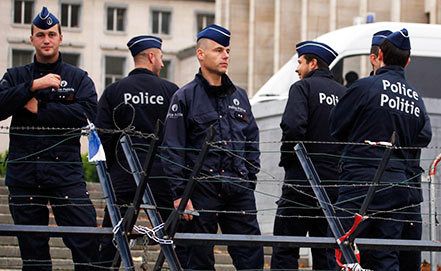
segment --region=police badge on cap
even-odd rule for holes
[[[41,11],[34,19],[32,23],[32,24],[41,29],[45,30],[50,28],[57,24],[59,24],[59,20],[51,13],[50,13],[46,7],[43,7]]]

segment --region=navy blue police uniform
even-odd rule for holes
[[[421,240],[422,236],[422,226],[421,203],[423,202],[423,198],[421,186],[421,176],[424,171],[419,164],[421,154],[421,150],[409,150],[413,152],[406,171],[407,179],[407,183],[411,189],[410,203],[410,207],[402,210],[404,217],[404,222],[401,239],[416,240]],[[421,266],[421,251],[399,251],[399,259],[400,271],[409,271],[420,270]]]
[[[421,209],[419,205],[423,200],[421,188],[421,175],[423,171],[419,164],[420,154],[420,150],[411,150],[408,152],[413,152],[413,158],[409,160],[409,164],[406,169],[408,184],[413,188],[412,193],[412,206],[401,211],[407,215],[405,215],[403,228],[401,238],[402,239],[420,240],[422,236],[422,224]],[[410,271],[419,270],[421,263],[421,252],[417,251],[399,251],[399,262],[401,271]],[[386,37],[392,33],[392,31],[386,30],[375,32],[372,38],[371,47],[375,46],[379,47]]]
[[[134,68],[128,76],[108,86],[104,91],[99,101],[96,122],[97,128],[112,129],[131,129],[148,134],[154,133],[157,120],[164,122],[170,102],[171,97],[178,88],[175,84],[160,78],[151,71],[145,68]],[[123,151],[119,143],[121,133],[103,133],[99,133],[106,155],[108,168],[118,205],[127,206],[132,203],[137,187],[132,175]],[[170,185],[164,177],[161,161],[157,158],[154,163],[148,182],[161,216],[165,221],[173,208],[172,198],[170,192]],[[162,39],[151,36],[137,36],[130,40],[127,44],[134,57],[141,52],[150,48],[156,48],[161,49]],[[100,261],[102,265],[110,267],[117,251],[112,242],[112,237],[103,237],[100,246]],[[130,136],[141,163],[145,160],[148,149],[149,140],[144,137]],[[107,228],[112,226],[108,212],[106,208],[102,226]],[[127,208],[121,208],[122,216]],[[160,142],[163,136],[160,135]]]
[[[422,99],[406,80],[404,69],[399,66],[390,65],[378,69],[375,76],[362,79],[354,83],[331,113],[330,124],[331,133],[336,138],[342,141],[361,143],[366,140],[377,141],[389,141],[393,131],[397,133],[397,146],[410,146],[423,147],[428,145],[431,139],[431,125]],[[340,169],[340,180],[345,184],[353,184],[357,182],[361,186],[346,185],[340,187],[337,203],[339,216],[348,217],[360,208],[368,189],[363,183],[369,183],[373,178],[379,162],[384,152],[384,148],[349,144],[344,149]],[[406,181],[410,175],[407,171],[409,166],[409,159],[415,158],[413,151],[405,149],[394,149],[372,202],[369,207],[369,212],[374,213],[378,211],[389,211],[410,206],[418,199],[419,195],[414,193],[414,189],[406,186],[393,186],[392,184]],[[375,215],[363,223],[359,237],[400,239],[406,217],[402,212],[387,212]],[[375,270],[399,270],[398,251],[362,251],[361,258],[363,267]],[[410,44],[406,29],[388,35],[386,40],[402,50],[410,50]],[[348,230],[352,223],[352,219],[341,219],[344,228]]]
[[[301,166],[294,153],[294,144],[285,141],[321,141],[325,142],[334,141],[330,134],[328,121],[331,109],[336,105],[340,97],[344,95],[346,88],[334,80],[329,68],[319,68],[306,75],[302,80],[298,81],[291,86],[288,99],[281,123],[282,133],[281,160],[279,165],[285,168],[285,178],[281,198],[277,203],[278,207],[273,230],[274,235],[305,236],[326,236],[328,227],[323,213],[319,207]],[[341,152],[340,144],[306,144],[307,151],[311,153],[313,162],[324,185],[329,185],[326,189],[332,203],[337,199],[337,189],[331,185],[335,185],[338,178],[337,168],[338,158],[316,155],[312,155],[325,153],[338,156]],[[271,269],[298,269],[299,248],[274,247],[271,262]],[[297,44],[298,55],[311,54],[323,60],[329,65],[338,54],[328,46],[317,42],[308,41]],[[313,261],[313,269],[322,270],[328,270],[332,268],[327,261],[327,254],[325,249],[312,249]]]
[[[15,224],[26,225],[49,225],[49,212],[46,206],[50,202],[57,225],[62,226],[87,226],[96,227],[96,213],[88,194],[84,180],[80,154],[79,133],[68,133],[63,130],[21,130],[15,131],[14,127],[30,127],[79,128],[87,125],[87,118],[93,120],[96,113],[97,97],[93,82],[84,71],[63,62],[60,54],[57,61],[51,64],[43,64],[36,61],[28,65],[8,69],[0,82],[0,118],[5,119],[12,115],[8,162],[5,182],[9,189],[9,208]],[[23,270],[51,270],[48,235],[41,234],[18,236],[21,256],[23,260]],[[96,261],[98,250],[97,238],[70,236],[62,239],[71,250],[76,270],[92,270],[87,264]],[[42,89],[31,93],[32,81],[48,74],[52,73],[60,75],[62,81],[59,89]],[[32,97],[38,100],[38,113],[34,114],[23,107]],[[39,22],[34,20],[34,24],[43,29]],[[52,15],[45,18],[52,18],[56,24],[56,18]],[[47,9],[43,8],[42,14],[48,14]]]
[[[258,144],[259,132],[256,122],[253,116],[246,92],[242,89],[234,85],[226,74],[222,75],[222,81],[221,86],[211,86],[199,72],[192,81],[177,91],[173,97],[166,121],[164,139],[164,155],[167,161],[173,161],[165,166],[165,172],[170,181],[173,198],[177,199],[181,198],[192,167],[195,163],[206,136],[209,128],[213,127],[215,136],[210,150],[203,163],[200,176],[204,179],[199,181],[191,197],[194,208],[200,211],[200,215],[195,217],[184,226],[186,231],[200,233],[217,233],[219,225],[223,234],[236,234],[259,235],[260,231],[255,213],[256,209],[254,193],[256,178],[260,165]],[[247,247],[229,246],[228,251],[232,258],[234,266],[238,269],[263,269],[263,248],[259,246]],[[180,256],[181,264],[188,269],[201,270],[214,270],[213,245],[208,246],[192,246],[187,249],[185,257]],[[206,38],[211,39],[224,46],[229,46],[229,31],[216,25],[210,25],[198,34],[198,38]],[[214,210],[219,212],[206,212],[202,210]],[[244,213],[228,213],[228,212],[246,211]]]

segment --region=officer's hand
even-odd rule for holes
[[[32,98],[32,99],[28,101],[26,105],[24,107],[29,111],[32,113],[37,114],[38,110],[38,100],[36,98]]]
[[[31,88],[31,91],[36,91],[38,90],[50,88],[59,89],[61,81],[61,79],[60,75],[50,73],[40,78],[33,80]]]
[[[192,201],[189,199],[186,206],[185,210],[194,211],[194,208],[192,204]],[[193,215],[189,214],[183,214],[182,217],[184,220],[189,221],[193,219]],[[181,201],[181,198],[174,200],[174,208],[177,209]]]

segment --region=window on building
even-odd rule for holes
[[[171,80],[171,61],[169,60],[163,60],[164,67],[161,69],[160,73],[160,77],[166,79]]]
[[[116,57],[106,56],[105,59],[105,86],[107,86],[110,84],[123,78],[124,74],[125,58],[123,57]]]
[[[197,32],[201,31],[204,28],[209,25],[214,23],[215,17],[215,15],[213,14],[204,14],[200,13],[202,14],[197,14],[196,21],[197,19]]]
[[[125,24],[126,8],[108,7],[107,10],[107,30],[112,31],[125,31]]]
[[[34,1],[32,0],[14,0],[14,23],[21,24],[31,24],[33,18]]]
[[[171,11],[165,11],[153,10],[152,13],[152,33],[155,34],[160,34],[169,35],[170,33],[171,15]]]
[[[25,65],[31,63],[33,60],[33,53],[35,53],[31,50],[27,50],[13,49],[12,52],[12,67],[15,67]]]
[[[79,67],[80,54],[74,53],[62,53],[62,57],[63,61],[77,67]]]
[[[80,11],[81,5],[79,4],[74,4],[62,3],[61,6],[61,26],[73,28],[75,28],[79,27]]]

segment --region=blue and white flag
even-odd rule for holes
[[[88,158],[89,162],[106,161],[105,153],[99,137],[95,129],[91,129],[88,137],[89,143],[89,151]]]

